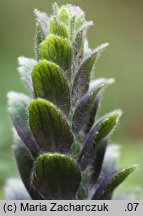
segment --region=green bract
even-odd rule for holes
[[[81,175],[79,168],[75,162],[69,157],[68,156],[56,153],[55,154],[45,153],[47,154],[42,154],[37,158],[33,172],[32,183],[33,185],[37,190],[43,197],[45,199],[54,199],[61,200],[59,199],[68,200],[75,199],[76,193],[78,189],[80,183]]]
[[[35,10],[36,22],[35,51],[36,54],[34,59],[20,57],[18,60],[19,65],[18,70],[21,78],[31,93],[31,97],[18,93],[12,92],[8,93],[8,102],[9,112],[15,129],[13,149],[18,169],[24,186],[16,189],[13,187],[11,182],[6,186],[9,187],[6,198],[21,199],[72,199],[111,199],[115,188],[135,169],[135,166],[128,167],[118,170],[116,166],[116,161],[110,160],[105,164],[108,141],[119,121],[121,114],[121,110],[115,110],[96,121],[96,116],[103,91],[109,86],[114,83],[114,79],[104,78],[91,81],[91,76],[101,52],[109,45],[105,43],[92,50],[88,47],[87,34],[87,30],[93,23],[86,20],[85,14],[79,7],[68,4],[61,7],[54,3],[53,9],[53,13],[50,17],[45,13]],[[14,189],[14,195],[10,196],[8,191],[12,192]]]

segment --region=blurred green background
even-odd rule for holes
[[[92,48],[104,42],[110,42],[109,48],[103,53],[101,58],[97,65],[96,70],[95,77],[114,77],[116,80],[116,84],[107,90],[102,100],[102,105],[100,109],[99,116],[120,107],[123,111],[123,115],[120,124],[111,141],[121,144],[121,156],[119,161],[119,165],[123,165],[137,163],[141,166],[119,189],[129,188],[134,188],[137,184],[143,186],[143,91],[142,93],[143,85],[143,0],[134,0],[89,0],[67,1],[57,0],[57,3],[62,4],[69,3],[79,5],[86,13],[88,20],[93,20],[95,24],[88,32],[90,45]],[[3,187],[6,179],[13,176],[18,175],[16,168],[15,162],[12,155],[11,146],[12,142],[11,131],[11,124],[8,116],[6,104],[6,93],[11,90],[26,92],[19,78],[16,70],[17,66],[17,57],[23,55],[29,57],[34,55],[33,47],[34,43],[35,19],[33,13],[34,8],[50,13],[53,1],[49,0],[26,0],[22,1],[16,0],[0,0],[0,198],[3,198]]]

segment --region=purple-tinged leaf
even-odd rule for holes
[[[33,185],[31,185],[31,175],[34,163],[34,158],[33,160],[32,156],[22,141],[17,134],[17,133],[14,128],[13,133],[14,142],[13,149],[17,165],[20,175],[21,178],[24,184],[26,189],[27,189],[27,193],[29,193],[32,199],[37,200],[43,200],[43,198],[33,187]],[[15,195],[13,194],[14,197],[18,199],[18,196],[20,196],[20,192],[19,194],[17,190],[17,192]],[[14,193],[14,191],[11,191],[12,194],[12,192]],[[22,200],[22,195],[21,198]],[[26,200],[26,197],[25,198]]]
[[[78,70],[74,80],[73,87],[73,95],[74,99],[78,99],[80,98],[88,91],[89,87],[90,77],[92,69],[95,63],[98,58],[98,57],[102,50],[106,48],[109,45],[106,43],[94,49],[92,53],[84,59]]]
[[[88,115],[88,122],[87,120],[85,131],[84,129],[85,134],[89,133],[89,132],[93,125],[95,121],[95,117],[96,117],[100,101],[101,95],[101,93],[98,93],[94,101],[93,102],[93,106],[91,110]]]
[[[119,110],[108,114],[108,115],[105,116],[100,120],[96,123],[87,135],[85,139],[84,145],[78,160],[79,165],[81,168],[81,170],[83,170],[88,166],[89,166],[91,162],[94,158],[97,148],[97,147],[103,139],[104,139],[112,133],[118,123],[119,119],[119,118],[121,115],[121,111]]]
[[[117,170],[109,175],[110,176],[106,176],[100,184],[96,190],[95,194],[93,195],[92,200],[105,200],[109,199],[111,193],[112,194],[114,190],[114,189],[120,185],[137,167],[137,165],[133,165],[135,166],[129,166],[131,167],[124,168]]]
[[[93,193],[93,189],[98,187],[98,185],[102,182],[105,177],[110,175],[112,170],[117,170],[118,166],[117,167],[117,162],[120,155],[120,146],[116,144],[111,144],[113,145],[108,145],[107,150],[106,148],[106,152],[104,156],[104,160],[102,166],[102,167],[99,178],[98,177],[97,181],[94,181],[94,177],[93,180],[90,185],[91,186],[90,188],[92,191]],[[113,195],[113,192],[108,195],[107,199],[111,199]],[[98,146],[99,147],[101,144]]]
[[[40,10],[35,9],[34,11],[38,25],[39,25],[43,38],[42,37],[43,41],[48,35],[49,23],[50,19],[46,13],[42,12],[38,11]]]
[[[33,91],[32,80],[31,76],[34,65],[36,65],[37,61],[36,60],[24,57],[19,57],[18,60],[19,68],[18,66],[18,71],[22,80],[24,83],[28,88],[29,89],[32,91]]]
[[[91,162],[91,179],[90,183],[91,187],[94,187],[96,182],[97,182],[99,176],[101,172],[104,158],[107,147],[107,141],[106,139],[102,141],[101,142],[97,147],[94,158],[93,159]]]
[[[78,65],[82,62],[83,58],[84,46],[85,35],[87,31],[88,28],[93,25],[93,22],[91,21],[87,22],[85,22],[80,29],[77,34],[73,43],[73,47],[74,61],[75,70],[77,70]]]
[[[32,181],[32,185],[34,185],[36,190],[40,192],[40,194],[45,198],[43,199],[52,200],[70,200],[75,199],[75,196],[78,188],[80,184],[81,176],[79,168],[73,159],[64,155],[56,153],[52,154],[41,154],[37,159],[33,170]]]
[[[28,106],[30,103],[31,99],[27,96],[23,94],[14,92],[9,92],[8,95],[8,110],[12,119],[13,124],[17,132],[17,133],[32,155],[34,157],[36,157],[39,149],[34,140],[28,122]]]
[[[69,6],[71,15],[76,16],[74,17],[79,18],[82,19],[80,18],[85,17],[85,14],[83,10],[81,10],[81,8],[77,6],[73,5],[68,5],[70,6],[67,5],[68,8]]]
[[[100,101],[102,94],[103,93],[98,93],[98,94],[95,99],[93,103],[93,107],[90,112],[88,116],[88,120],[87,125],[85,129],[85,133],[87,134],[89,132],[93,125],[95,121],[95,117],[96,117]],[[114,79],[110,78],[112,79],[101,78],[103,79],[97,79],[93,81],[90,82],[89,90],[91,91],[92,90],[105,83],[112,83],[110,84],[114,83]]]
[[[51,103],[47,101],[42,99],[40,99],[32,101],[29,107],[29,119],[30,127],[31,129],[36,142],[39,147],[41,151],[56,152],[68,152],[68,151],[70,147],[73,142],[73,136],[70,130],[69,126],[60,110],[57,108]]]
[[[82,130],[86,130],[86,129],[90,123],[90,119],[92,118],[92,123],[95,116],[94,116],[96,113],[98,105],[99,95],[104,88],[113,83],[113,81],[114,80],[110,79],[109,80],[102,83],[96,86],[96,88],[91,90],[86,95],[81,98],[81,100],[78,105],[74,113],[73,118],[72,128],[74,133],[77,134]]]
[[[13,138],[14,139],[13,142],[14,142],[13,149],[17,165],[21,178],[27,190],[28,191],[30,187],[30,177],[34,161],[31,154],[26,147],[22,141],[17,134],[17,133],[14,129]]]
[[[114,84],[115,83],[115,79],[113,78],[99,78],[91,81],[89,86],[89,90],[92,90],[103,84],[108,83]]]

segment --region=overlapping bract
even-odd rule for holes
[[[121,111],[119,110],[109,113],[97,121],[95,121],[98,106],[103,90],[115,81],[112,79],[103,79],[97,80],[92,85],[90,84],[91,74],[101,52],[105,49],[108,44],[106,43],[96,48],[92,51],[88,48],[86,36],[87,30],[93,23],[86,21],[84,12],[78,7],[70,5],[59,7],[54,3],[53,11],[53,15],[49,17],[45,13],[35,10],[36,21],[36,29],[35,45],[36,53],[36,59],[30,59],[23,57],[19,57],[19,66],[18,70],[22,79],[33,95],[33,98],[17,93],[8,93],[8,101],[9,111],[17,134],[15,139],[13,148],[18,168],[23,182],[32,199],[111,199],[113,190],[134,170],[134,167],[121,169],[120,171],[111,170],[107,172],[103,180],[100,174],[104,172],[102,168],[105,153],[107,146],[107,141],[115,128],[121,115]]]

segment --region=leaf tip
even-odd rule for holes
[[[107,121],[109,118],[113,120],[111,121],[114,121],[115,125],[118,124],[119,121],[123,113],[124,112],[120,109],[116,109],[116,110],[112,112],[107,115]]]

